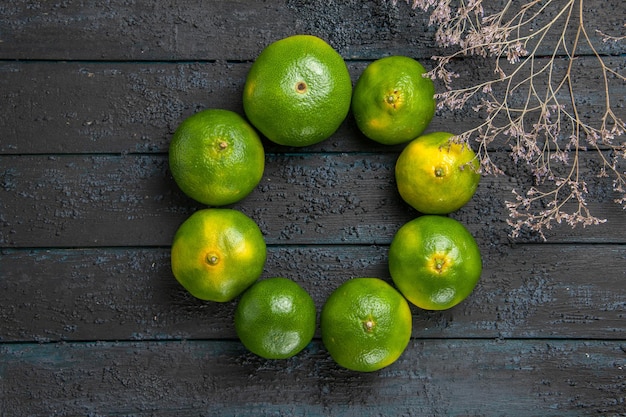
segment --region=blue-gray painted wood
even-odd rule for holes
[[[0,226],[0,244],[9,247],[168,246],[176,229],[193,211],[202,207],[182,193],[171,177],[166,154],[150,155],[71,155],[14,155],[2,157],[3,167],[0,206],[4,218]],[[230,207],[242,210],[258,223],[269,244],[388,244],[399,227],[419,214],[400,199],[395,183],[394,168],[398,153],[340,153],[268,154],[263,180],[249,196]],[[463,222],[476,237],[480,236],[484,245],[507,244],[510,229],[506,222],[509,215],[504,203],[514,199],[512,189],[527,189],[533,182],[526,171],[511,169],[510,174],[483,178],[473,199],[452,216]],[[597,167],[595,155],[591,152],[581,157],[581,173],[586,176],[590,193],[589,209],[609,221],[592,229],[562,225],[546,233],[551,242],[573,242],[626,243],[626,218],[621,207],[612,201],[618,197],[609,178],[598,178],[584,167],[586,163]],[[533,240],[537,236],[527,236],[518,241]],[[499,154],[506,165],[506,155]]]
[[[242,98],[243,86],[250,62],[80,62],[0,61],[0,97],[5,103],[5,111],[0,116],[0,125],[4,127],[0,150],[4,154],[111,153],[162,153],[167,151],[171,136],[181,120],[204,108],[221,108],[243,113]],[[403,146],[384,146],[365,138],[358,130],[352,119],[348,118],[333,137],[316,145],[289,150],[299,152],[398,152]],[[582,119],[595,125],[597,108],[604,104],[597,78],[599,65],[595,57],[582,56],[573,64],[572,73],[586,100],[578,106]],[[477,114],[470,112],[439,110],[427,130],[460,132],[475,127]],[[493,76],[492,69],[470,58],[456,68],[463,80],[486,79]],[[613,104],[617,109],[626,106],[626,87],[624,83],[612,82]],[[354,82],[370,61],[346,61]],[[621,57],[604,57],[606,65],[623,74],[626,70],[626,64]],[[285,148],[264,140],[268,152],[284,152]],[[504,144],[497,142],[490,145],[495,149],[509,149]],[[556,61],[561,68],[568,64],[567,59],[561,58]],[[547,58],[537,58],[536,66],[543,66]],[[429,60],[421,60],[427,68],[430,64]],[[86,105],[84,97],[90,97]]]
[[[92,248],[88,249],[23,250],[5,250],[0,260],[3,279],[0,283],[0,320],[3,324],[0,342],[46,342],[88,340],[211,339],[236,338],[231,317],[237,300],[224,304],[200,301],[190,296],[175,280],[170,271],[169,248]],[[481,280],[472,295],[460,305],[445,312],[427,312],[413,307],[413,337],[418,338],[581,338],[615,340],[623,339],[626,331],[626,245],[589,245],[582,248],[575,245],[525,245],[512,248],[483,249],[484,268]],[[283,276],[298,282],[311,294],[319,311],[332,290],[348,279],[360,276],[374,276],[390,281],[386,246],[316,246],[282,245],[270,247],[263,277]]]
[[[4,396],[0,409],[2,415],[36,415],[215,416],[427,416],[585,416],[589,415],[624,416],[626,382],[624,378],[626,363],[624,342],[537,340],[454,340],[426,339],[412,341],[403,355],[394,365],[373,373],[358,373],[339,368],[318,342],[313,342],[300,354],[287,360],[277,361],[262,360],[248,352],[237,341],[127,342],[106,342],[47,344],[15,344],[0,346],[0,358]]]
[[[491,146],[507,175],[484,178],[473,201],[451,216],[466,224],[483,252],[484,273],[475,291],[463,304],[445,312],[427,312],[413,307],[413,337],[401,360],[378,372],[365,374],[341,370],[330,358],[318,337],[298,356],[285,361],[265,361],[244,350],[232,328],[232,314],[237,301],[223,304],[198,301],[186,293],[170,273],[169,248],[175,228],[200,205],[185,197],[175,185],[167,169],[167,145],[181,119],[209,106],[241,111],[242,84],[252,61],[268,42],[297,33],[313,33],[326,39],[345,57],[354,82],[371,60],[391,54],[410,55],[429,65],[429,57],[438,53],[425,15],[399,0],[396,7],[386,0],[155,1],[150,3],[121,0],[90,2],[4,0],[0,8],[0,416],[507,416],[626,416],[626,219],[608,180],[594,178],[598,160],[594,152],[581,152],[582,172],[590,185],[589,208],[609,222],[585,229],[559,225],[547,234],[548,244],[529,233],[514,241],[508,238],[505,203],[514,188],[528,187],[532,177],[506,160],[507,143],[494,142]],[[363,138],[350,116],[331,139],[304,149],[285,148],[264,140],[268,161],[263,181],[248,198],[232,206],[257,220],[270,247],[263,278],[280,275],[294,279],[310,292],[319,310],[332,290],[350,277],[375,276],[388,280],[387,251],[394,232],[417,214],[399,199],[393,179],[393,164],[402,146],[385,147]],[[588,49],[573,63],[572,73],[583,92],[580,118],[593,123],[602,100],[596,60]],[[620,0],[588,0],[584,2],[589,36],[598,41],[597,29],[624,36],[624,3]],[[476,125],[476,113],[439,111],[429,129],[455,131]],[[596,44],[607,66],[626,73],[624,41]],[[460,63],[461,80],[491,75],[471,58]],[[625,118],[626,84],[612,84],[614,108]],[[501,0],[485,5],[498,8]],[[561,56],[556,65],[569,63]]]

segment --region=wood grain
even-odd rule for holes
[[[0,347],[0,357],[6,389],[0,412],[10,416],[17,409],[24,415],[39,415],[232,416],[248,415],[263,416],[338,416],[386,415],[418,416],[429,415],[464,416],[503,415],[577,416],[586,415],[622,416],[624,411],[625,369],[624,342],[536,340],[427,340],[411,341],[401,359],[391,366],[375,373],[356,373],[338,368],[318,342],[313,343],[297,356],[285,361],[266,361],[247,353],[240,343],[231,341],[161,342],[118,342],[6,345]]]
[[[235,339],[232,316],[237,300],[227,303],[204,302],[191,297],[175,280],[171,273],[168,248],[98,248],[94,249],[38,250],[5,250],[0,261],[4,277],[0,285],[0,319],[3,324],[0,342],[95,340],[213,339]],[[626,278],[626,247],[622,245],[594,245],[586,248],[569,245],[522,245],[512,247],[482,248],[484,269],[479,284],[472,295],[459,306],[445,312],[429,312],[413,307],[413,338],[557,338],[622,339],[626,331],[626,290],[622,284]],[[330,293],[344,281],[358,276],[375,276],[389,281],[386,246],[306,246],[270,246],[263,277],[284,276],[298,282],[311,294],[319,311]]]
[[[427,28],[428,17],[400,1],[397,7],[388,1],[363,2],[356,0],[338,2],[293,0],[262,2],[251,0],[232,2],[227,0],[211,1],[208,5],[201,0],[186,1],[184,6],[174,0],[161,0],[148,6],[123,0],[112,0],[103,6],[91,1],[84,3],[69,3],[58,0],[33,5],[20,0],[6,0],[0,10],[0,24],[4,28],[0,45],[0,59],[103,60],[253,60],[269,42],[297,33],[308,33],[323,37],[343,55],[351,59],[369,59],[383,55],[399,54],[423,58],[439,53],[433,47],[432,31]],[[602,28],[610,33],[621,33],[623,22],[620,14],[613,12],[623,6],[619,0],[605,0],[600,7],[593,2],[585,2],[589,35],[594,39],[601,54],[619,51],[612,43],[602,43],[595,30],[602,21]],[[547,44],[554,44],[559,34],[557,29],[549,34]],[[504,2],[487,2],[487,13],[492,4],[496,11]],[[550,55],[552,50],[538,50],[537,55]],[[588,47],[583,53],[590,53]]]
[[[0,61],[0,97],[5,103],[4,112],[0,113],[0,126],[3,132],[0,147],[1,154],[114,153],[167,153],[171,136],[183,119],[204,108],[223,108],[243,114],[242,95],[245,78],[251,64],[247,62],[24,62]],[[325,141],[310,147],[293,149],[275,145],[265,139],[264,144],[268,152],[399,152],[403,146],[383,146],[364,137],[357,128],[351,113],[335,135]],[[599,62],[594,57],[581,57],[573,64],[572,75],[579,95],[586,98],[578,108],[581,119],[594,126],[598,125],[598,109],[604,107],[605,99],[602,89],[598,89],[600,70]],[[484,114],[472,112],[469,106],[463,111],[439,110],[429,126],[428,131],[462,132],[477,126]],[[477,59],[466,59],[453,67],[460,75],[457,85],[461,87],[469,82],[493,79],[493,69]],[[614,80],[610,84],[614,109],[626,107],[626,84]],[[370,61],[347,61],[354,83]],[[624,58],[604,57],[605,65],[622,73],[626,70]],[[562,75],[568,63],[567,59],[558,59],[555,67],[560,69],[553,76]],[[491,149],[510,149],[502,140],[491,145]],[[539,57],[534,65],[543,66],[547,59]],[[428,67],[433,63],[424,59],[423,64]],[[438,84],[437,91],[444,92],[444,87]]]
[[[265,361],[246,351],[233,330],[232,317],[236,303],[205,303],[190,296],[172,277],[168,252],[177,226],[201,206],[182,194],[168,173],[167,150],[172,133],[184,118],[204,108],[219,107],[242,113],[241,92],[247,71],[260,51],[271,41],[297,33],[312,33],[325,39],[345,57],[353,82],[371,60],[394,54],[409,55],[430,66],[429,58],[443,51],[435,47],[427,16],[401,0],[394,6],[391,1],[254,0],[50,1],[3,0],[0,6],[0,416],[392,416],[626,416],[626,219],[609,180],[596,177],[600,161],[595,151],[580,152],[581,172],[589,184],[589,209],[608,223],[582,229],[559,224],[547,233],[547,244],[529,232],[514,240],[510,238],[505,205],[513,189],[527,189],[532,177],[526,169],[510,162],[506,140],[494,142],[490,149],[505,170],[503,177],[484,176],[474,200],[451,216],[466,224],[482,251],[484,268],[478,287],[464,303],[444,312],[429,312],[413,307],[413,337],[401,360],[377,373],[363,374],[340,369],[326,353],[318,332],[304,352],[286,361]],[[318,312],[330,293],[347,278],[372,275],[390,281],[387,265],[388,246],[398,227],[419,214],[401,201],[394,184],[393,166],[402,146],[387,147],[365,139],[350,116],[329,140],[307,148],[281,147],[264,140],[267,162],[264,178],[251,195],[233,206],[258,222],[269,246],[263,278],[285,275],[301,284],[313,296]],[[585,26],[606,66],[623,74],[626,70],[624,42],[601,42],[597,29],[622,37],[625,7],[622,0],[585,0]],[[571,65],[583,121],[596,124],[605,102],[598,61],[587,47]],[[466,110],[439,111],[428,129],[458,132],[476,126],[484,115]],[[461,84],[493,76],[492,69],[477,58],[455,61]],[[610,79],[614,109],[624,119],[626,84]],[[571,61],[560,55],[554,68],[562,71]],[[542,64],[551,51],[540,49],[535,59]],[[486,2],[486,7],[501,8],[503,0]]]
[[[3,221],[0,225],[0,243],[7,247],[168,246],[176,229],[194,210],[203,207],[183,195],[169,174],[167,155],[134,155],[100,155],[10,156],[2,157],[4,168],[0,204]],[[397,154],[389,153],[326,153],[322,154],[268,154],[262,183],[247,198],[231,206],[246,213],[258,223],[269,244],[388,244],[400,226],[419,214],[401,200],[395,186],[394,167]],[[473,200],[453,215],[486,244],[506,243],[510,229],[506,222],[508,213],[503,204],[512,198],[511,189],[527,189],[530,185],[527,174],[513,169],[510,176],[484,177]],[[551,242],[625,242],[623,210],[612,201],[618,196],[612,190],[611,181],[583,171],[591,193],[589,207],[597,216],[608,219],[607,223],[591,228],[572,228],[562,225],[546,233]],[[591,152],[583,165],[597,169]]]

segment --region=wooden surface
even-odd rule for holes
[[[182,119],[205,107],[221,107],[242,113],[241,96],[245,75],[255,57],[269,42],[297,33],[311,33],[327,39],[346,59],[354,81],[371,60],[394,53],[412,56],[425,63],[436,52],[425,16],[401,2],[365,1],[124,1],[94,2],[4,0],[0,10],[0,416],[20,416],[626,416],[626,215],[613,201],[610,182],[590,176],[591,209],[608,223],[584,229],[559,226],[549,232],[546,244],[530,234],[511,241],[503,202],[531,180],[523,170],[511,166],[502,177],[484,177],[473,201],[451,216],[463,222],[476,238],[483,254],[484,272],[476,291],[461,305],[444,312],[414,311],[413,339],[398,363],[367,375],[341,369],[330,359],[318,336],[300,355],[285,361],[265,361],[245,351],[234,333],[232,318],[235,302],[222,304],[194,300],[173,280],[168,249],[177,226],[200,206],[184,196],[175,185],[167,168],[167,147],[173,131]],[[394,185],[393,166],[401,147],[384,147],[362,137],[349,117],[332,139],[308,148],[292,149],[264,142],[267,154],[266,175],[251,196],[232,206],[251,216],[260,225],[269,246],[264,277],[281,275],[296,280],[312,294],[318,308],[340,283],[352,277],[375,276],[390,280],[386,264],[388,246],[397,228],[418,214],[401,202]],[[623,0],[585,1],[593,29],[622,30],[625,10]],[[581,57],[574,66],[591,106],[599,102],[591,57]],[[476,124],[476,114],[439,112],[429,130],[462,129]],[[624,42],[598,44],[610,65],[625,73]],[[626,86],[613,93],[622,119]],[[584,153],[584,170],[592,172],[597,157]],[[507,154],[494,148],[494,156],[506,162]],[[486,69],[467,67],[468,74]]]

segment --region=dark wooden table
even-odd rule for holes
[[[463,222],[475,236],[484,256],[484,271],[477,289],[463,304],[445,312],[427,312],[414,308],[414,335],[400,361],[378,372],[365,374],[342,370],[331,360],[318,337],[298,356],[284,361],[265,361],[247,352],[237,339],[231,322],[235,303],[217,304],[193,299],[177,283],[170,272],[169,249],[175,229],[199,206],[181,193],[168,173],[168,143],[179,122],[200,109],[217,106],[242,113],[241,94],[246,73],[258,53],[270,42],[297,33],[312,33],[329,41],[346,59],[354,81],[371,60],[391,54],[414,56],[428,66],[434,47],[426,16],[400,1],[396,7],[385,1],[260,1],[256,0],[52,1],[4,0],[0,7],[0,416],[523,416],[626,416],[626,218],[608,181],[592,178],[590,208],[608,223],[583,229],[560,226],[548,232],[546,244],[529,234],[511,241],[504,201],[511,198],[511,190],[531,183],[521,169],[502,176],[485,176],[473,201],[451,216]],[[400,226],[417,215],[400,200],[393,180],[393,166],[401,147],[384,147],[362,137],[349,117],[332,139],[308,148],[290,149],[265,142],[267,157],[266,174],[255,192],[234,206],[256,220],[264,233],[269,251],[264,277],[287,276],[307,288],[320,308],[333,289],[350,277],[375,276],[389,280],[386,260],[389,241]],[[623,0],[584,2],[597,22],[624,23]],[[434,119],[429,130],[461,130],[476,124],[476,113],[440,113]],[[608,59],[624,73],[624,49]],[[626,87],[615,93],[622,113]],[[599,80],[589,78],[590,92]],[[581,67],[593,61],[580,57]]]

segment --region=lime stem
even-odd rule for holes
[[[388,94],[385,99],[388,105],[389,105],[395,109],[397,108],[397,103],[399,102],[398,91],[399,90],[394,90],[393,92]]]
[[[215,265],[219,263],[219,258],[217,255],[213,254],[207,254],[206,258],[206,262],[211,265]]]
[[[435,267],[438,272],[441,272],[445,264],[445,260],[443,259],[437,259],[435,262]]]
[[[299,93],[305,93],[307,89],[307,85],[306,82],[302,81],[301,81],[296,84],[296,91]]]

